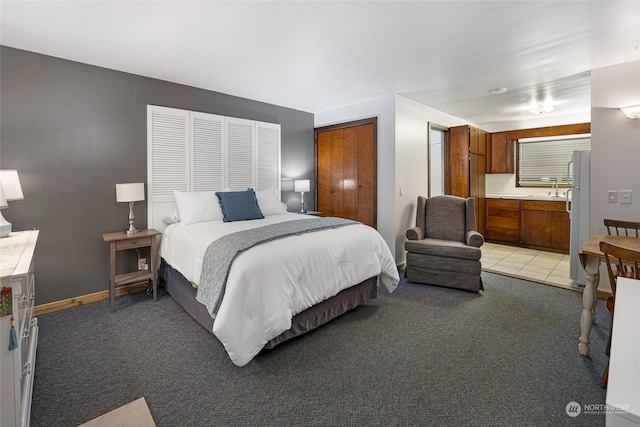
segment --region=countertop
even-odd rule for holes
[[[556,196],[552,195],[550,196],[529,194],[531,195],[513,194],[507,194],[491,193],[485,194],[485,198],[498,198],[505,199],[528,200],[532,200],[555,201],[566,202],[566,196],[562,195]]]

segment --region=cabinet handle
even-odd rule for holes
[[[137,240],[132,240],[132,244],[137,244],[138,243]]]
[[[23,369],[22,372],[23,376],[30,375],[31,373],[31,364],[32,363],[28,362],[23,365]]]

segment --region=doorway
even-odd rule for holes
[[[446,194],[445,189],[445,149],[448,136],[448,128],[431,122],[429,122],[428,143],[428,162],[429,168],[428,181],[428,197]]]

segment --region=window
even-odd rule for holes
[[[556,181],[559,186],[568,185],[570,171],[568,166],[574,150],[590,150],[591,143],[590,134],[570,135],[558,137],[526,138],[517,140],[518,158],[518,186],[550,186]]]

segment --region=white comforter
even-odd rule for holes
[[[288,237],[259,245],[239,255],[234,262],[229,275],[223,300],[214,322],[213,332],[223,344],[231,359],[237,366],[244,366],[262,349],[267,342],[290,328],[293,316],[351,286],[377,275],[391,293],[400,281],[397,269],[389,248],[376,229],[359,224]],[[241,230],[279,222],[311,218],[298,214],[269,215],[266,219],[225,223],[219,220],[182,226],[178,223],[167,227],[163,233],[160,254],[168,263],[192,282],[198,283],[202,266],[202,258],[209,244],[221,236]]]

